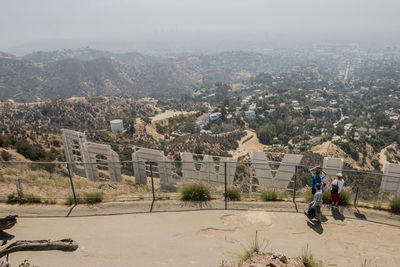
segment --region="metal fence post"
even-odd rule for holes
[[[153,201],[155,200],[155,196],[154,183],[153,168],[153,162],[150,162],[150,173],[151,177],[152,189]]]
[[[72,176],[71,168],[70,163],[67,163],[68,172],[70,181],[71,187],[73,193],[74,201],[75,205],[79,204],[77,203],[77,199],[74,186]]]
[[[252,196],[253,190],[253,168],[252,170],[249,163],[250,173],[250,177],[249,181],[250,181],[249,191],[249,195]]]
[[[297,164],[295,167],[294,181],[293,190],[293,202],[296,202],[295,197],[296,199],[296,195],[297,179]]]
[[[354,202],[354,208],[357,209],[357,201],[359,190],[359,186],[356,187],[356,192]]]
[[[225,169],[224,182],[225,187],[224,190],[225,193],[224,194],[225,207],[225,210],[227,210],[227,164],[226,160],[224,165]]]

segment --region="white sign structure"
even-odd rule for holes
[[[90,162],[92,163],[96,162],[96,164],[87,164],[86,167],[91,169],[92,174],[93,172],[93,180],[99,180],[100,176],[100,173],[108,172],[109,177],[108,177],[111,181],[120,182],[122,181],[121,171],[121,167],[119,163],[119,157],[117,153],[111,149],[111,146],[102,144],[88,143],[87,150],[88,148],[89,158]]]
[[[327,176],[335,176],[337,173],[342,171],[343,167],[344,160],[341,158],[335,158],[325,157],[323,163],[323,168],[325,172],[326,170]]]
[[[108,145],[92,143],[87,142],[86,135],[83,133],[70,130],[62,129],[62,137],[65,155],[67,162],[73,162],[71,165],[71,172],[79,176],[85,177],[93,181],[96,181],[100,180],[100,173],[104,173],[108,172],[108,177],[103,178],[118,182],[122,181],[121,172],[121,168],[119,163],[119,157],[117,153],[111,149],[112,148]]]
[[[147,178],[150,173],[150,162],[152,162],[153,169],[152,167],[153,172],[159,174],[160,182],[160,186],[163,188],[170,186],[172,183],[172,168],[171,161],[165,156],[163,151],[157,150],[138,147],[133,147],[133,151],[132,156],[134,173],[136,184],[147,184]]]
[[[396,193],[398,197],[400,194],[400,164],[386,163],[384,167],[384,175],[382,179],[380,190],[382,192],[389,192]]]
[[[234,176],[236,171],[237,159],[228,157],[220,157],[208,155],[199,155],[185,152],[181,152],[182,166],[183,178],[209,182],[207,183],[211,184],[220,185],[225,183],[225,161],[226,163],[226,168],[227,184],[232,185],[234,180]],[[195,160],[194,156],[200,157],[199,156],[203,157],[203,160]]]
[[[272,187],[286,189],[295,173],[296,167],[300,162],[303,156],[304,155],[290,154],[285,154],[283,159],[279,165],[279,168],[275,171],[270,168],[269,162],[265,153],[257,151],[251,151],[250,156],[251,162],[259,185],[265,187]],[[275,172],[275,175],[272,173]]]
[[[71,130],[66,129],[62,129],[62,138],[64,149],[65,157],[67,162],[74,162],[70,166],[71,172],[79,176],[85,177],[91,180],[93,179],[93,175],[91,171],[87,168],[85,168],[85,162],[89,162],[89,155],[87,149],[87,142],[86,135],[83,133]]]

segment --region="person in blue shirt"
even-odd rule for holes
[[[316,191],[315,185],[318,184],[320,184],[322,188],[323,182],[324,177],[325,179],[326,172],[323,170],[318,166],[315,167],[310,169],[310,171],[312,179],[312,194],[314,195]],[[322,174],[324,175],[321,175]]]

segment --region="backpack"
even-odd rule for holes
[[[316,208],[312,208],[310,207],[307,212],[306,216],[310,219],[312,219],[316,216],[315,209]]]
[[[338,194],[338,189],[339,189],[337,184],[332,184],[331,194]]]

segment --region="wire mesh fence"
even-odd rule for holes
[[[88,163],[66,162],[0,162],[0,200],[11,204],[18,203],[66,204],[71,205],[83,203],[143,201],[180,200],[182,196],[181,188],[188,184],[201,184],[206,186],[216,207],[225,209],[238,207],[237,201],[264,201],[283,200],[297,202],[308,202],[312,198],[311,187],[310,166],[271,161],[261,163],[246,161],[223,161],[217,158],[200,159],[191,161],[165,161],[147,160],[112,162],[99,158],[96,162]],[[374,172],[343,168],[334,172],[339,171],[343,173],[345,183],[342,193],[345,197],[346,204],[376,207],[384,205],[395,193],[380,193],[380,186],[383,176],[389,176],[378,171]],[[325,184],[324,202],[329,204],[331,184],[336,175],[327,175],[323,180]],[[400,184],[399,176],[394,176],[397,180]]]

